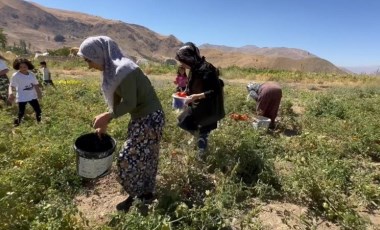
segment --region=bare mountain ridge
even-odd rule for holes
[[[281,70],[296,71],[306,72],[327,73],[336,73],[341,74],[345,72],[343,71],[329,62],[323,59],[317,57],[313,57],[301,59],[296,60],[296,59],[284,57],[275,57],[260,55],[254,55],[245,53],[231,52],[226,52],[216,49],[202,49],[201,51],[203,56],[207,57],[207,60],[211,62],[218,67],[222,67],[235,66],[248,68],[267,69]]]
[[[241,47],[233,47],[205,44],[200,46],[202,50],[202,55],[206,56],[208,60],[217,66],[222,67],[234,66],[250,68],[282,70],[308,72],[325,73],[334,73],[343,74],[345,72],[328,61],[320,58],[315,55],[300,49],[282,47],[276,48],[272,48],[266,47],[262,48],[250,45]]]
[[[10,45],[14,42],[17,44],[21,38],[31,45],[31,49],[37,51],[43,51],[47,49],[55,49],[64,46],[79,46],[82,41],[87,37],[93,35],[107,35],[116,40],[127,55],[147,58],[151,60],[161,60],[168,57],[172,57],[175,52],[183,43],[172,35],[168,36],[163,36],[139,25],[129,24],[119,21],[103,19],[103,18],[75,12],[65,11],[47,8],[34,3],[17,0],[1,0],[0,5],[0,27],[2,27],[7,35]],[[55,42],[53,38],[57,35],[64,35],[66,42]]]
[[[367,66],[358,66],[344,67],[340,67],[343,68],[348,71],[345,72],[349,72],[357,74],[363,74],[375,76],[380,76],[380,65],[371,65]]]
[[[30,49],[36,51],[44,51],[47,49],[56,49],[65,46],[71,47],[78,46],[86,37],[96,35],[106,35],[111,37],[117,41],[125,53],[130,56],[141,57],[150,60],[157,61],[161,61],[167,58],[173,58],[176,51],[183,43],[172,35],[164,36],[139,25],[125,23],[121,21],[105,19],[100,17],[82,13],[48,8],[34,3],[20,0],[0,0],[0,28],[3,28],[8,38],[8,44],[18,44],[20,39],[25,40],[27,44],[30,44]],[[341,73],[344,72],[331,63],[303,50],[282,47],[278,48],[270,48],[268,47],[260,48],[256,46],[246,46],[238,48],[206,44],[200,46],[202,55],[206,56],[208,60],[219,67],[237,66],[242,67],[260,68],[310,72]],[[65,42],[55,42],[53,38],[57,35],[62,35],[66,38]]]
[[[294,59],[296,60],[308,58],[313,58],[317,57],[317,56],[308,52],[304,50],[294,48],[278,47],[263,47],[261,48],[257,46],[252,45],[248,45],[240,47],[234,47],[215,45],[208,44],[204,44],[199,47],[205,49],[215,49],[220,50],[226,52],[234,52],[250,54],[255,55],[260,55],[272,57],[284,57]]]

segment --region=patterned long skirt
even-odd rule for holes
[[[130,196],[139,196],[148,193],[154,192],[155,187],[159,156],[159,146],[165,121],[165,116],[163,110],[159,110],[139,119],[131,120],[128,126],[128,135],[121,151],[120,151],[117,165],[119,170],[119,182]]]
[[[1,77],[0,75],[0,100],[2,100],[6,102],[8,98],[8,89],[10,82],[7,76],[6,75],[2,75]]]

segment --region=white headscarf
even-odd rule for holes
[[[246,87],[248,92],[247,99],[248,101],[248,98],[251,98],[256,100],[257,101],[259,97],[259,91],[262,84],[254,82],[249,82],[251,83],[248,83]]]
[[[103,67],[102,92],[111,112],[113,109],[114,97],[114,93],[116,89],[125,77],[131,72],[139,67],[132,61],[123,55],[120,49],[115,41],[110,38],[106,36],[97,36],[93,37],[90,37],[84,40],[80,46],[78,53],[78,55],[88,59],[93,62]]]

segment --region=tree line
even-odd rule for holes
[[[8,43],[7,34],[5,33],[3,28],[0,28],[0,50],[3,50],[10,51],[17,55],[23,55],[32,53],[31,50],[31,43],[24,40],[20,39],[18,43],[14,42],[13,41],[13,45],[8,45]],[[68,56],[70,53],[70,48],[68,47],[65,47],[54,50],[47,50],[48,54],[54,56]],[[63,42],[65,41],[65,37],[59,34],[54,37],[54,41],[59,42]]]

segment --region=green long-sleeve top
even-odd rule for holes
[[[114,103],[112,115],[112,118],[116,118],[121,116],[130,112],[132,120],[146,116],[162,108],[161,104],[151,83],[147,76],[143,73],[141,69],[137,68],[137,69],[128,74],[122,81],[117,88],[114,94]]]

